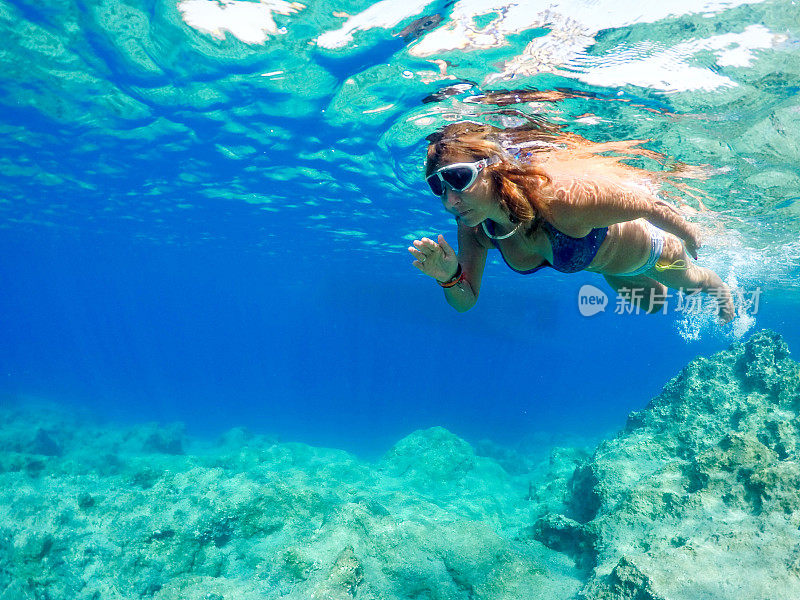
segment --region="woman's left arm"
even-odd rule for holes
[[[563,225],[567,228],[561,230],[570,235],[569,229],[586,229],[583,236],[592,228],[608,226],[617,223],[644,218],[659,228],[680,238],[684,241],[687,251],[693,258],[697,259],[697,250],[701,245],[699,227],[687,221],[677,209],[667,202],[659,199],[649,190],[643,187],[639,189],[625,188],[621,186],[591,181],[575,181],[569,187],[559,186],[548,204],[550,215],[555,226]]]

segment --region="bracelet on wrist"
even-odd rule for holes
[[[445,281],[437,281],[441,287],[445,288],[449,288],[454,286],[464,280],[464,275],[462,267],[459,262],[457,269],[455,273],[449,280]]]

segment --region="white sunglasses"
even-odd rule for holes
[[[501,161],[500,157],[496,156],[475,162],[455,163],[442,167],[426,177],[426,181],[434,195],[443,197],[446,187],[449,187],[455,191],[462,192],[471,186],[477,178],[479,172],[484,168]]]

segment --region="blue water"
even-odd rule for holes
[[[738,331],[706,325],[694,337],[681,334],[680,315],[579,315],[576,300],[580,285],[603,282],[591,274],[517,276],[495,260],[488,267],[479,304],[462,315],[446,305],[437,286],[414,270],[405,248],[415,236],[443,233],[454,242],[455,227],[421,182],[424,137],[455,115],[473,117],[476,107],[457,94],[441,103],[423,103],[423,97],[454,83],[403,74],[438,68],[408,50],[426,38],[405,42],[391,35],[425,11],[406,16],[397,26],[355,33],[356,41],[342,48],[313,47],[308,42],[342,24],[331,5],[274,18],[288,30],[260,44],[214,37],[183,22],[174,2],[106,3],[100,8],[65,2],[44,7],[28,3],[2,4],[3,28],[9,42],[0,88],[2,140],[0,170],[0,397],[9,402],[35,398],[94,409],[100,416],[129,422],[182,421],[192,433],[213,436],[235,426],[368,454],[380,453],[400,437],[423,426],[442,425],[472,441],[487,438],[510,443],[536,432],[598,434],[616,430],[691,359],[723,349],[743,335],[765,326],[781,332],[795,351],[800,347],[796,278],[800,174],[795,159],[799,84],[797,11],[789,2],[733,3],[704,16],[693,11],[604,28],[559,71],[479,84],[529,41],[558,27],[552,24],[506,47],[441,52],[458,78],[477,82],[475,89],[569,87],[625,102],[578,98],[559,104],[522,105],[592,139],[651,138],[651,147],[688,162],[709,164],[717,173],[702,186],[717,217],[698,217],[726,227],[709,238],[702,258],[747,288],[764,287],[756,321]],[[756,45],[749,64],[732,65],[715,51],[746,45],[743,39],[701,44],[686,56],[687,65],[734,82],[703,90],[572,78],[591,61],[616,65],[619,48],[633,49],[634,57],[679,55],[681,45],[741,32],[754,23],[769,31],[772,42]],[[641,50],[647,32],[659,41],[656,50]],[[586,112],[601,120],[587,125]]]

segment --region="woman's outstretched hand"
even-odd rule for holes
[[[438,243],[428,238],[413,241],[413,245],[407,249],[416,259],[412,264],[425,274],[441,282],[447,281],[454,276],[458,268],[458,261],[454,251],[441,234],[438,237]]]

